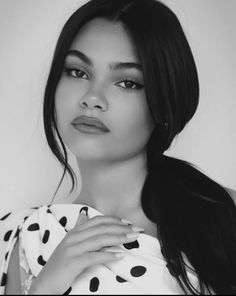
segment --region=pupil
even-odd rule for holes
[[[131,81],[127,81],[126,83],[126,87],[130,87],[128,88],[132,87],[133,83]]]
[[[83,75],[82,71],[81,70],[77,70],[77,76],[82,77]]]

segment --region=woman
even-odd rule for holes
[[[73,190],[76,177],[67,161],[66,146],[76,156],[82,177],[82,189],[77,199],[71,204],[43,206],[22,214],[13,228],[8,228],[4,234],[7,250],[1,276],[2,293],[20,293],[22,283],[22,292],[32,294],[84,294],[91,293],[114,294],[166,293],[177,294],[232,294],[236,292],[236,210],[231,196],[226,190],[188,163],[164,155],[174,138],[193,116],[197,108],[199,96],[198,76],[192,53],[180,24],[174,13],[160,2],[153,0],[92,0],[78,9],[65,24],[57,43],[46,87],[44,102],[44,127],[49,146],[64,168],[63,178],[67,170],[71,177]],[[1,218],[2,225],[8,225],[13,214],[8,214]]]

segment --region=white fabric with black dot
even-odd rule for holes
[[[64,294],[182,294],[182,290],[179,287],[174,277],[170,274],[160,249],[159,241],[154,237],[141,233],[137,240],[129,244],[121,245],[114,247],[108,247],[106,251],[122,251],[128,253],[123,259],[89,268],[72,284]],[[4,294],[7,280],[7,272],[10,255],[18,237],[20,237],[20,247],[21,251],[20,262],[20,266],[29,266],[31,274],[36,277],[39,273],[57,246],[69,230],[73,228],[83,207],[86,207],[89,218],[102,214],[95,209],[86,205],[76,204],[55,204],[50,206],[45,205],[16,213],[9,213],[0,218],[0,260],[1,265],[0,276],[0,294]],[[197,277],[189,270],[188,275],[193,285],[197,288]]]

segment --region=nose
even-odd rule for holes
[[[94,109],[98,109],[102,111],[102,112],[106,111],[108,107],[108,103],[103,93],[97,90],[90,90],[81,98],[79,103],[82,109],[83,108],[87,108],[92,110]]]

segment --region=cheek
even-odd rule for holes
[[[70,123],[73,118],[78,115],[79,102],[78,98],[82,95],[83,89],[78,87],[76,84],[70,83],[64,79],[63,78],[59,81],[55,94],[55,109],[56,117],[58,128],[63,127],[66,123]]]
[[[71,141],[70,137],[70,133],[68,133],[68,128],[75,115],[73,112],[75,112],[76,108],[75,107],[76,103],[75,92],[69,91],[68,85],[62,81],[58,84],[58,85],[57,89],[55,93],[55,118],[57,126],[59,133],[62,138],[63,142],[67,145],[68,145],[68,141]]]
[[[128,145],[136,147],[139,149],[143,148],[146,144],[150,136],[154,126],[148,107],[145,100],[140,98],[137,104],[137,99],[135,104],[126,104],[124,108],[119,112],[119,119],[116,120],[119,124],[119,128],[118,130],[119,134],[118,137],[120,138],[120,142],[126,143]]]
[[[76,97],[79,95],[77,90],[76,90],[74,86],[67,83],[62,79],[61,80],[58,84],[55,94],[55,103],[56,113],[58,113],[59,114],[64,112],[65,110],[73,108],[73,104],[74,106],[76,103]]]

